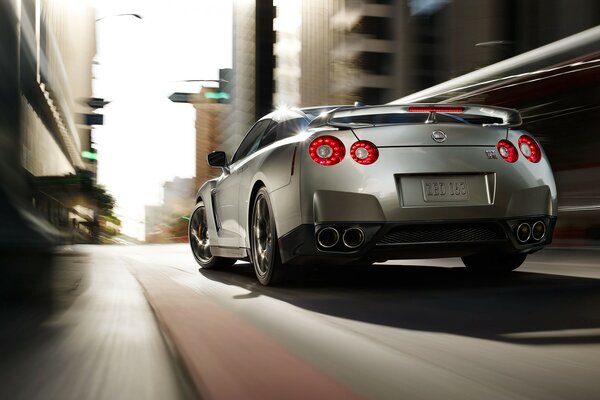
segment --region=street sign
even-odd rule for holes
[[[93,125],[103,125],[103,115],[101,114],[95,114],[91,113],[93,114],[84,114],[85,122],[85,124],[90,126]]]
[[[204,95],[206,99],[223,100],[228,100],[230,99],[230,95],[228,93],[224,92],[216,91],[218,92],[205,92]]]
[[[93,161],[97,161],[97,154],[94,150],[94,152],[90,151],[82,151],[81,154],[82,158]]]
[[[102,108],[110,103],[109,101],[105,101],[103,98],[91,97],[86,100],[86,104],[90,107],[94,109]]]
[[[169,98],[172,102],[177,103],[190,103],[189,99],[192,95],[191,93],[175,92],[169,96]]]

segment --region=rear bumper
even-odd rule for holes
[[[313,262],[326,262],[330,264],[345,264],[357,262],[374,262],[395,259],[458,257],[481,253],[532,253],[541,249],[551,243],[556,217],[545,215],[536,215],[519,218],[501,219],[480,219],[464,221],[412,221],[404,223],[373,223],[369,222],[341,223],[331,222],[320,224],[303,224],[278,239],[282,262],[293,264],[301,264]],[[533,223],[537,221],[543,221],[546,227],[546,234],[539,240],[531,239],[525,243],[519,243],[515,233],[517,226],[524,222]],[[333,227],[340,233],[340,239],[337,244],[327,249],[319,245],[316,239],[317,233],[325,227]],[[364,243],[353,250],[348,248],[341,239],[345,230],[354,227],[359,227],[364,233]]]

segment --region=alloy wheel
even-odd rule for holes
[[[267,274],[272,264],[273,252],[273,232],[271,224],[271,217],[266,199],[260,194],[255,202],[252,227],[253,231],[253,260],[257,273],[262,276]]]
[[[195,256],[203,263],[207,263],[210,262],[213,256],[210,250],[210,244],[207,224],[206,211],[204,206],[199,206],[192,216],[190,223],[190,243]]]

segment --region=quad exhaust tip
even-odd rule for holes
[[[516,233],[517,238],[520,243],[526,243],[531,237],[531,233],[532,229],[530,224],[526,222],[519,224],[517,228]]]
[[[361,246],[365,240],[365,235],[362,229],[358,227],[346,228],[340,238],[340,232],[337,228],[330,226],[320,229],[317,233],[317,242],[319,246],[326,249],[330,249],[336,246],[341,240],[344,246],[349,249],[355,249]]]
[[[317,233],[317,241],[320,246],[328,249],[334,247],[339,241],[339,233],[335,228],[331,227],[326,227],[322,229]]]
[[[345,246],[351,249],[355,249],[363,244],[365,238],[364,233],[361,228],[353,227],[345,230],[342,237],[342,240]]]
[[[533,241],[538,242],[545,238],[546,232],[547,230],[546,225],[542,220],[531,223],[525,222],[518,225],[516,232],[516,236],[519,242],[523,244],[529,241]]]
[[[544,238],[546,234],[546,226],[544,222],[542,221],[538,221],[533,224],[532,229],[532,236],[534,240],[538,241]]]

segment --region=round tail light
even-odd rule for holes
[[[519,148],[524,157],[531,162],[536,163],[540,161],[541,157],[541,150],[539,146],[535,140],[531,137],[526,135],[522,135],[518,140]]]
[[[510,141],[506,140],[500,140],[497,144],[497,148],[498,152],[503,159],[508,162],[513,163],[517,161],[518,157],[518,153],[516,148]]]
[[[352,145],[350,150],[350,154],[354,161],[360,164],[367,165],[374,163],[378,158],[379,155],[377,147],[372,143],[368,141],[358,141]]]
[[[345,155],[345,148],[342,142],[338,138],[331,136],[321,136],[312,141],[309,146],[309,153],[312,160],[321,165],[329,166],[334,165],[342,161]]]

